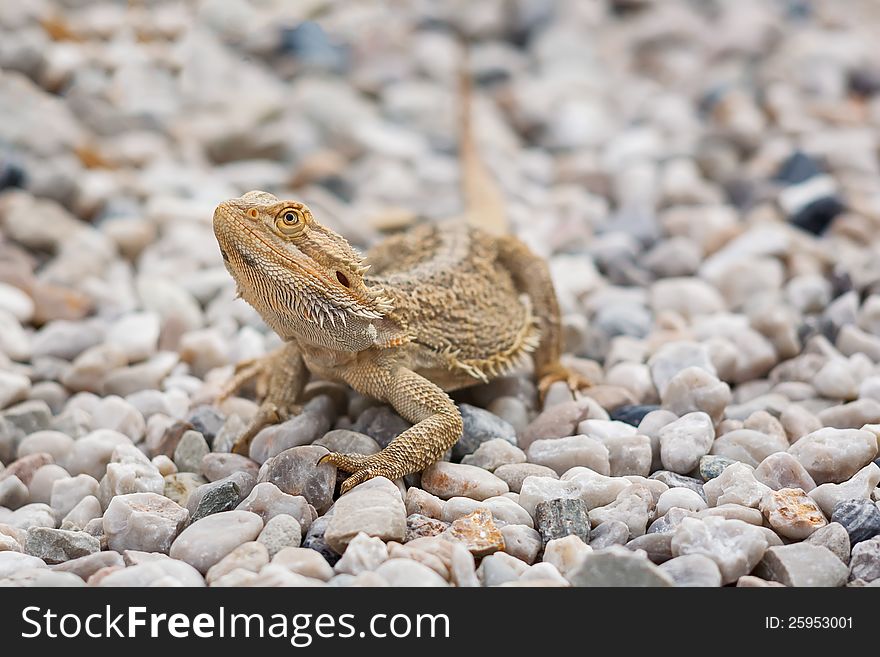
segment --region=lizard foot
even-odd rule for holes
[[[242,435],[238,437],[232,447],[232,452],[238,454],[249,457],[250,444],[261,429],[271,424],[275,424],[283,421],[288,418],[288,413],[271,402],[267,401],[262,403],[254,417]]]
[[[581,390],[592,387],[594,384],[587,378],[559,363],[546,370],[538,381],[538,389],[541,399],[543,400],[550,386],[554,383],[560,381],[566,382],[572,393],[576,393]]]
[[[257,378],[257,387],[258,397],[264,396],[271,370],[271,354],[260,358],[245,360],[236,364],[233,375],[224,385],[221,389],[216,401],[220,404],[236,393],[240,389],[251,381]]]
[[[356,486],[368,480],[378,476],[384,476],[390,479],[396,478],[390,468],[373,458],[377,455],[369,456],[358,454],[347,454],[332,452],[323,456],[318,460],[317,464],[329,463],[335,465],[338,469],[353,474],[344,480],[340,488],[341,494],[345,494]]]

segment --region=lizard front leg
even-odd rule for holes
[[[362,482],[377,476],[383,476],[393,480],[421,470],[440,459],[446,451],[461,437],[463,425],[460,412],[446,393],[431,381],[400,365],[362,363],[346,373],[344,379],[353,387],[362,393],[390,403],[399,414],[414,425],[401,434],[379,453],[372,455],[330,453],[321,458],[320,463],[332,463],[342,470],[353,474],[342,483],[341,490],[343,494]]]
[[[232,452],[248,456],[250,444],[259,431],[267,425],[283,421],[295,410],[295,405],[308,379],[309,374],[296,343],[287,342],[282,347],[259,359],[247,363],[240,371],[236,373],[224,389],[221,397],[226,397],[249,380],[258,377],[265,380],[265,396],[256,414],[243,433],[236,441],[232,448]]]

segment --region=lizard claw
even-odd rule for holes
[[[345,494],[358,485],[377,476],[392,478],[390,471],[369,456],[358,454],[346,454],[331,452],[324,455],[318,460],[317,465],[328,463],[334,465],[340,470],[351,473],[350,477],[346,478],[341,485],[340,490],[341,494]]]
[[[269,360],[265,357],[261,358],[251,359],[240,362],[236,364],[233,375],[230,378],[222,387],[217,397],[217,403],[219,404],[225,401],[253,379],[258,379],[258,388],[265,388],[265,384],[269,374],[270,366]]]
[[[549,388],[552,384],[561,381],[566,382],[572,393],[575,394],[581,390],[592,387],[594,384],[587,378],[561,364],[558,364],[547,371],[539,378],[538,385],[538,389],[541,399],[544,399]]]

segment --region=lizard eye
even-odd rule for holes
[[[295,209],[288,209],[276,219],[276,226],[279,231],[286,235],[295,235],[303,230],[303,217],[301,212]]]
[[[345,275],[341,272],[337,271],[336,273],[336,277],[339,282],[344,286],[348,288],[350,284],[349,281]]]

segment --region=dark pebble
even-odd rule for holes
[[[613,410],[610,414],[610,419],[623,422],[630,425],[637,427],[648,413],[660,409],[660,405],[624,405]]]
[[[849,535],[851,546],[880,534],[880,510],[873,501],[862,499],[852,499],[839,502],[834,508],[831,520],[842,524]]]
[[[194,522],[209,515],[221,512],[233,510],[237,507],[241,499],[241,490],[237,483],[233,481],[226,480],[219,482],[220,486],[214,486],[210,483],[205,486],[212,486],[206,490],[199,501],[196,508],[191,517],[191,521]]]
[[[302,547],[313,549],[323,556],[332,567],[342,557],[328,545],[324,538],[325,532],[330,521],[331,515],[325,515],[319,517],[312,522],[307,533],[302,542]]]
[[[194,429],[202,434],[209,445],[212,445],[215,437],[221,430],[225,422],[226,418],[215,409],[207,405],[203,405],[196,408],[187,419]]]
[[[410,427],[411,425],[394,412],[389,406],[371,406],[361,413],[350,430],[365,434],[373,438],[383,448],[401,433]]]
[[[706,501],[706,497],[703,488],[703,482],[695,478],[685,476],[669,471],[664,471],[660,470],[650,475],[649,479],[655,479],[664,483],[671,488],[682,487],[692,490],[697,493]]]
[[[545,546],[551,540],[562,538],[573,534],[581,538],[585,543],[589,543],[590,537],[590,522],[586,503],[577,497],[570,499],[554,499],[539,503],[536,508],[535,517],[536,525]]]

